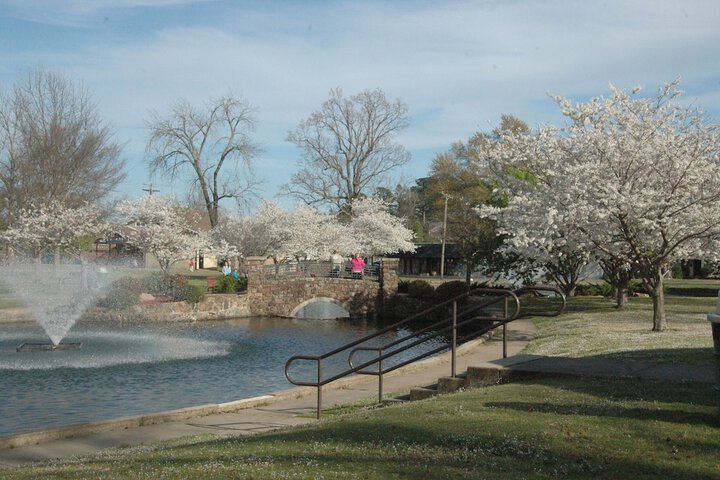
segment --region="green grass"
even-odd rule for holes
[[[578,297],[569,299],[567,314],[560,317],[536,318],[535,323],[538,329],[537,337],[525,348],[524,353],[554,356],[578,357],[600,355],[616,358],[625,358],[666,363],[708,364],[713,363],[711,330],[706,315],[715,310],[715,298],[666,297],[666,309],[668,328],[663,332],[652,332],[652,301],[645,298],[631,298],[627,309],[617,310],[609,299]]]
[[[474,390],[414,403],[335,416],[315,425],[251,437],[220,440],[184,439],[178,444],[128,449],[68,463],[2,471],[6,479],[47,478],[115,478],[198,479],[231,478],[268,479],[505,479],[586,478],[695,480],[718,478],[720,441],[716,393],[710,385],[591,379],[541,379]]]
[[[720,289],[720,279],[667,279],[662,282],[666,288],[711,288]]]

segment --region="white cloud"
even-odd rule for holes
[[[79,2],[67,2],[62,22],[86,25],[100,17],[112,17],[109,33],[69,29],[69,35],[87,35],[75,48],[53,49],[51,45],[4,53],[7,60],[1,78],[11,79],[21,65],[43,64],[61,68],[87,84],[97,97],[104,115],[115,123],[122,138],[129,142],[126,152],[139,162],[145,139],[144,121],[150,109],[163,111],[182,96],[198,103],[231,90],[258,106],[258,140],[268,147],[260,169],[276,178],[278,184],[288,180],[295,157],[284,139],[287,131],[319,107],[333,87],[341,86],[347,95],[369,88],[381,87],[391,99],[399,97],[408,103],[413,122],[401,139],[416,155],[413,163],[416,176],[424,175],[432,152],[447,149],[452,141],[465,139],[475,131],[493,129],[502,113],[510,113],[532,124],[562,120],[548,93],[582,99],[607,93],[609,82],[627,89],[639,83],[651,90],[681,75],[687,95],[717,118],[720,111],[715,48],[720,38],[720,13],[713,1],[577,1],[319,2],[261,2],[103,1]],[[4,2],[16,16],[57,15],[60,8],[49,2]],[[187,15],[178,21],[179,11]]]

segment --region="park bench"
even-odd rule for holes
[[[217,283],[217,277],[212,276],[208,276],[206,277],[207,285],[207,291],[211,292],[215,291],[215,290]]]

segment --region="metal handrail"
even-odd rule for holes
[[[322,407],[322,386],[353,374],[375,375],[379,377],[378,398],[381,403],[383,392],[383,375],[447,349],[451,349],[451,376],[456,377],[456,352],[457,344],[477,337],[502,326],[503,330],[503,357],[507,357],[506,330],[507,324],[520,317],[521,309],[520,296],[525,293],[551,292],[561,300],[560,308],[553,312],[533,312],[534,316],[558,316],[565,310],[566,302],[564,294],[555,287],[524,287],[515,291],[504,289],[476,289],[425,310],[359,339],[348,343],[321,355],[297,355],[290,358],[285,365],[285,376],[293,385],[317,387],[317,418],[320,418]],[[446,309],[452,305],[452,315],[412,333],[381,346],[358,346],[434,312]],[[451,332],[451,340],[432,349],[418,354],[389,367],[384,367],[384,361],[441,335]],[[317,380],[311,382],[293,379],[289,371],[295,361],[313,361],[317,363]],[[323,380],[322,362],[326,359],[348,350],[348,369]],[[458,314],[457,307],[459,302],[479,294],[495,297],[469,307]],[[490,320],[491,323],[457,338],[458,328],[470,325],[474,322]],[[502,302],[503,317],[483,316],[474,314]],[[377,357],[357,365],[353,363],[353,358],[359,351],[374,351],[378,353]],[[516,304],[511,316],[508,307],[509,299]],[[376,371],[364,370],[373,365],[379,366]]]

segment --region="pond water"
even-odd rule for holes
[[[110,326],[90,323],[77,324],[62,342],[82,344],[80,350],[17,352],[16,347],[25,342],[47,342],[47,337],[39,326],[29,323],[5,324],[0,333],[0,389],[3,393],[0,403],[0,436],[52,427],[93,422],[211,403],[222,403],[269,393],[294,387],[283,375],[286,360],[296,354],[317,355],[362,337],[376,329],[370,324],[345,320],[325,320],[262,318],[245,318],[231,320],[180,324],[150,324],[139,326]],[[323,367],[326,377],[347,368],[346,357],[329,360]],[[316,367],[309,363],[292,371],[294,377],[311,380]],[[386,334],[382,341],[392,340],[408,332],[398,331]]]

